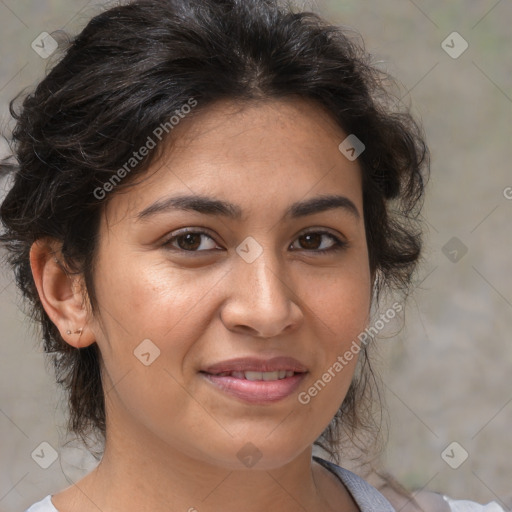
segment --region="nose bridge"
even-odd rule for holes
[[[240,273],[244,276],[243,281],[253,288],[253,296],[257,308],[259,303],[263,305],[267,303],[269,304],[278,301],[283,301],[288,297],[287,288],[284,283],[285,276],[283,272],[282,266],[275,255],[271,254],[271,252],[268,248],[253,263],[239,262],[241,268]]]
[[[261,250],[260,254],[252,260],[244,258],[244,254],[236,256],[232,276],[232,285],[230,289],[230,296],[223,312],[223,321],[229,329],[241,329],[245,331],[249,329],[259,336],[266,337],[275,336],[292,325],[296,325],[300,317],[300,310],[294,300],[294,294],[287,282],[285,269],[278,256],[271,249],[260,246]]]

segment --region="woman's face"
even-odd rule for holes
[[[302,100],[261,102],[239,106],[226,102],[218,103],[193,118],[183,120],[173,131],[176,141],[163,158],[148,171],[145,180],[111,198],[101,222],[95,275],[98,312],[90,324],[103,356],[108,435],[124,435],[140,444],[227,468],[251,467],[257,459],[258,468],[269,469],[285,464],[311,446],[340,407],[352,379],[357,357],[339,362],[367,324],[372,290],[363,216],[361,172],[357,161],[348,161],[337,147],[347,136],[316,104]],[[328,196],[332,201],[317,202]]]

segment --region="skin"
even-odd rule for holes
[[[92,315],[80,276],[68,276],[53,257],[59,245],[49,239],[36,242],[31,251],[32,270],[43,306],[67,343],[78,348],[97,342],[103,358],[103,386],[106,391],[107,437],[104,456],[96,470],[51,498],[58,511],[153,511],[246,512],[353,511],[358,509],[339,479],[311,459],[313,442],[328,425],[347,393],[358,357],[354,357],[306,406],[298,402],[297,393],[308,389],[343,354],[368,324],[372,283],[364,228],[360,164],[344,157],[337,147],[347,136],[318,104],[301,99],[240,104],[222,101],[183,121],[173,130],[174,142],[136,185],[110,197],[101,222],[94,278],[99,309]],[[294,357],[307,366],[308,374],[298,390],[282,400],[264,405],[250,404],[216,389],[198,371],[208,365],[235,357],[254,356],[268,358],[281,355]],[[191,211],[169,210],[138,221],[137,214],[157,201],[179,194],[204,195],[237,204],[244,215],[238,220]],[[346,208],[336,208],[293,219],[281,219],[290,204],[331,193],[348,197],[356,207],[359,217]],[[161,354],[147,367],[133,353],[143,339],[151,339]],[[262,253],[249,264],[235,250],[250,235],[262,247]],[[195,252],[185,250],[187,239],[168,239],[179,230],[189,227],[207,233],[194,239]],[[261,452],[261,459],[249,469],[236,455],[249,442]],[[333,247],[335,241],[328,235],[304,239],[304,232],[327,231],[347,244],[340,250],[320,254],[317,249]]]

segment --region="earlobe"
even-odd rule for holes
[[[84,298],[81,276],[69,273],[58,256],[60,252],[58,243],[54,240],[40,239],[32,244],[30,252],[30,263],[33,277],[42,305],[50,319],[59,330],[62,338],[70,345],[79,348],[87,346],[95,342],[95,337],[88,323],[89,315]]]

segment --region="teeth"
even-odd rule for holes
[[[252,381],[259,381],[264,380],[264,375],[270,373],[268,372],[267,372],[245,371],[247,372],[244,372],[245,379]],[[273,376],[273,372],[269,372],[272,373]]]
[[[294,372],[290,371],[280,370],[282,371],[264,372],[251,371],[239,372],[233,372],[232,375],[241,378],[238,374],[243,374],[245,379],[252,381],[272,381],[281,379],[293,376]]]
[[[267,372],[247,371],[243,371],[223,372],[216,375],[219,376],[231,376],[240,379],[244,379],[252,381],[269,381],[278,380],[294,376],[295,371],[278,370],[280,371]]]

